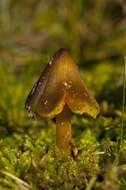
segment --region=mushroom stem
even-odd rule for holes
[[[64,108],[61,113],[56,116],[56,143],[57,147],[65,152],[69,152],[70,148],[71,138],[71,128],[70,115],[70,111],[67,105],[65,105]]]

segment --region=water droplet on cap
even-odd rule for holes
[[[46,100],[45,99],[44,105],[46,105],[48,101]]]
[[[52,65],[53,57],[52,58],[49,62],[50,67]]]
[[[37,83],[35,83],[32,89],[31,94],[31,95],[34,94],[35,90],[37,86]]]
[[[31,110],[28,114],[28,115],[30,118],[34,118],[34,115]]]
[[[41,85],[42,83],[43,82],[39,82],[38,85]]]
[[[64,86],[68,87],[66,86],[68,86],[67,82],[64,82]]]
[[[26,106],[26,110],[29,111],[31,110],[31,107],[30,106]]]

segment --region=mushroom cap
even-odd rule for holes
[[[26,105],[25,106],[28,112],[30,112],[31,116],[35,115],[37,117],[44,118],[53,117],[58,114],[63,110],[65,104],[67,104],[71,111],[75,113],[82,114],[84,113],[89,115],[95,118],[96,116],[99,112],[99,106],[94,98],[89,91],[81,78],[78,68],[74,61],[68,52],[64,49],[59,49],[55,54],[47,65],[43,72],[41,74],[39,79],[34,85],[26,101]]]

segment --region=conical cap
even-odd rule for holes
[[[67,104],[71,111],[75,113],[82,114],[84,113],[89,115],[95,118],[99,111],[99,107],[95,99],[91,94],[82,80],[77,66],[74,62],[74,61],[68,52],[64,49],[60,49],[53,57],[42,73],[39,79],[35,85],[33,87],[26,101],[26,109],[31,112],[37,116],[42,117],[53,117],[58,114],[62,111],[65,104]]]

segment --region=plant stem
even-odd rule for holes
[[[121,146],[123,142],[123,132],[124,124],[124,120],[125,106],[125,97],[126,93],[125,95],[126,91],[125,93],[126,87],[126,57],[124,57],[124,65],[123,78],[123,94],[122,107],[122,115],[121,128],[121,144],[120,142]]]
[[[8,172],[0,170],[0,173],[4,174],[6,176],[10,177],[12,179],[18,184],[27,188],[28,189],[32,187],[27,183],[19,178]],[[22,188],[23,190],[23,187]]]
[[[57,147],[65,152],[69,152],[70,148],[71,138],[71,128],[70,115],[70,111],[67,105],[65,105],[63,111],[59,114],[56,116],[56,143]]]

